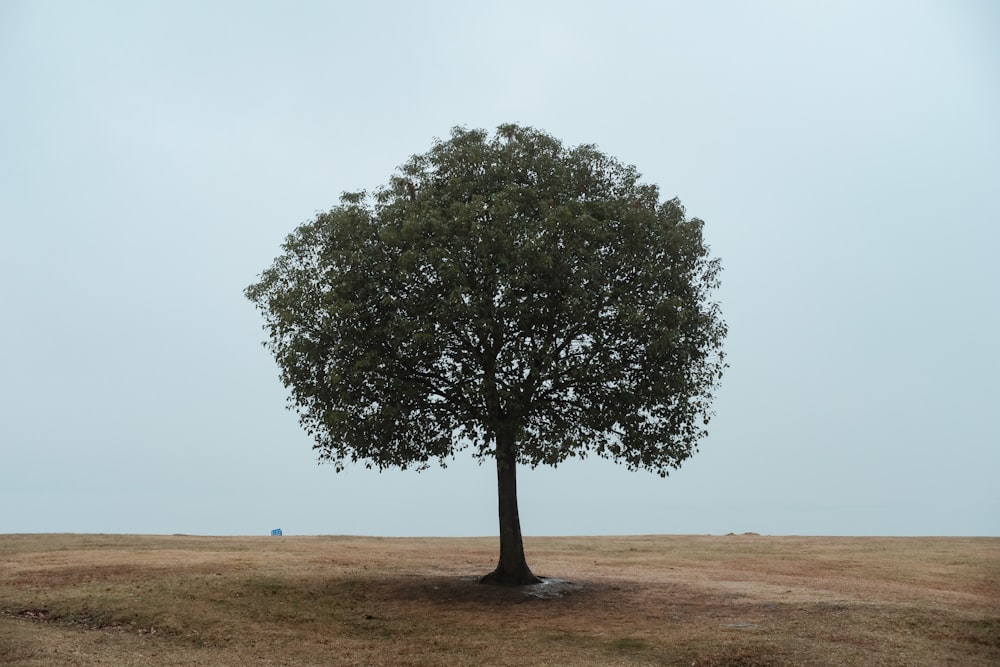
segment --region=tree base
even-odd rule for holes
[[[533,574],[526,565],[524,567],[511,571],[499,567],[495,570],[479,579],[479,583],[491,585],[513,587],[534,585],[542,582],[542,580]]]

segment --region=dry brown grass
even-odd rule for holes
[[[525,590],[500,589],[475,583],[475,576],[493,569],[496,539],[404,539],[341,537],[230,538],[176,536],[0,535],[0,665],[675,665],[762,667],[784,665],[1000,665],[1000,538],[813,538],[742,536],[672,536],[526,539],[529,559],[536,573],[569,581]]]

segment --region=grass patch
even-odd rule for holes
[[[494,566],[496,544],[494,539],[404,539],[340,537],[208,538],[184,536],[0,535],[0,664],[30,667],[45,665],[444,665],[488,664],[691,665],[770,667],[789,665],[1000,665],[1000,539],[783,538],[751,535],[572,538],[528,538],[527,548],[534,571],[569,582],[549,596],[477,584],[474,579]]]

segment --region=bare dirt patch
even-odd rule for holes
[[[800,538],[755,536],[652,536],[609,538],[530,538],[525,542],[533,569],[547,580],[536,586],[508,590],[475,581],[495,564],[495,539],[396,539],[343,537],[197,538],[186,536],[0,536],[0,664],[9,665],[489,665],[993,665],[1000,664],[1000,539]]]

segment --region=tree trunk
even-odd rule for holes
[[[498,564],[495,570],[481,579],[482,583],[510,586],[538,584],[541,580],[532,573],[527,564],[524,553],[517,501],[515,437],[513,429],[503,429],[497,432],[496,445],[500,541],[500,555]]]

